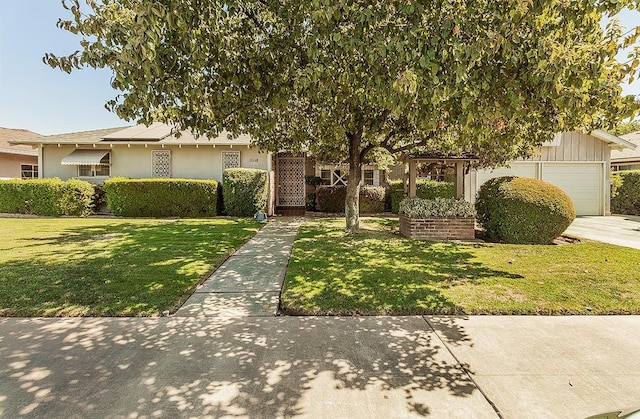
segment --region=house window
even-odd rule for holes
[[[366,185],[374,185],[374,170],[364,170],[363,173],[363,184]]]
[[[321,172],[320,176],[323,185],[330,185],[331,183],[331,181],[332,171],[327,169],[322,169]]]
[[[38,165],[30,164],[21,164],[21,178],[24,179],[33,179],[38,178]]]
[[[153,150],[152,153],[152,177],[157,178],[171,178],[171,154],[170,150]]]
[[[223,170],[230,168],[237,168],[241,167],[240,155],[240,151],[227,151],[222,153],[222,160]]]
[[[78,165],[78,177],[110,177],[110,153],[106,153],[101,159],[99,164],[93,165]]]

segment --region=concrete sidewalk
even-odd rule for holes
[[[566,235],[628,247],[640,249],[640,216],[624,215],[613,215],[609,216],[582,216],[575,219],[574,221],[564,233]]]
[[[323,318],[319,317],[259,317],[229,318],[219,317],[160,318],[0,319],[0,418],[35,417],[59,418],[84,417],[219,417],[399,418],[414,417],[455,418],[579,418],[638,403],[640,383],[640,316],[584,317],[546,317],[502,316],[454,317],[436,316]]]
[[[217,316],[234,317],[257,316],[275,316],[279,306],[279,299],[289,259],[297,232],[302,222],[301,218],[283,217],[272,219],[251,239],[224,262],[195,292],[174,315],[180,317],[208,317]]]

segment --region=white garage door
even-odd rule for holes
[[[512,176],[536,178],[537,176],[537,163],[512,163],[510,168],[505,167],[501,168],[479,170],[476,177],[478,190],[481,185],[490,179],[503,176]]]
[[[576,210],[577,215],[603,215],[602,178],[602,172],[603,168],[602,164],[596,163],[577,163],[573,164],[561,163],[544,163],[542,171],[542,179],[557,186],[569,195],[573,202]]]

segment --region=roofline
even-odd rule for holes
[[[591,132],[590,134],[595,137],[603,141],[611,143],[618,145],[613,147],[615,148],[622,149],[626,148],[628,149],[635,150],[637,146],[633,143],[614,135],[602,130],[596,129]]]
[[[640,156],[630,156],[632,157],[618,158],[612,158],[611,161],[612,164],[617,163],[633,163],[637,162],[640,163]]]
[[[34,156],[38,156],[38,151],[36,150],[24,150],[14,149],[4,148],[0,148],[0,153],[17,155]]]

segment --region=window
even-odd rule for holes
[[[322,169],[321,172],[320,176],[323,185],[330,185],[331,183],[331,177],[332,171],[327,169]]]
[[[38,165],[30,164],[21,164],[21,178],[24,179],[33,179],[38,178]]]
[[[170,150],[153,150],[152,153],[152,177],[157,178],[171,178],[171,154]]]
[[[363,184],[366,185],[374,185],[374,170],[364,170],[363,173]]]
[[[240,151],[226,151],[222,153],[222,160],[223,170],[230,168],[237,168],[241,167],[240,155]]]
[[[99,164],[93,165],[78,165],[78,177],[106,177],[110,176],[110,153],[106,153],[101,159]]]

